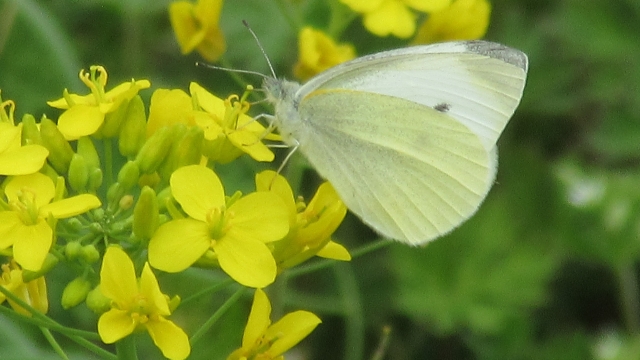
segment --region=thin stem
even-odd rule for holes
[[[40,327],[40,329],[43,334],[51,346],[58,355],[62,358],[66,360],[69,360],[68,356],[66,355],[64,351],[48,329],[44,327]]]
[[[246,288],[241,287],[203,324],[190,338],[190,343],[192,346],[202,338],[211,327],[241,298]]]
[[[339,292],[342,298],[342,308],[344,309],[346,330],[345,331],[345,354],[344,358],[348,360],[358,360],[364,358],[364,341],[365,327],[361,299],[356,277],[350,264],[342,263],[333,267],[337,282]]]
[[[115,360],[118,358],[111,353],[99,347],[84,338],[99,339],[98,335],[94,333],[65,327],[44,315],[38,312],[2,286],[0,286],[0,290],[5,296],[31,312],[34,317],[28,317],[17,313],[3,306],[0,306],[0,312],[12,317],[19,321],[33,324],[40,327],[45,327],[51,330],[56,331],[89,350],[98,355],[104,359]]]
[[[204,289],[181,301],[180,305],[183,305],[195,300],[204,295],[208,294],[212,294],[234,283],[233,279],[228,279],[222,282],[212,286]]]
[[[130,335],[116,342],[116,351],[118,360],[138,360],[136,345],[136,341],[135,336]]]
[[[112,141],[106,137],[103,141],[105,164],[104,169],[105,167],[105,173],[107,184],[107,190],[114,182],[114,178],[113,169],[114,165],[113,160],[113,152]]]

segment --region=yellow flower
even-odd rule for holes
[[[225,100],[220,99],[207,91],[193,81],[190,85],[191,95],[197,105],[198,109],[192,113],[195,123],[205,131],[205,143],[203,152],[209,159],[223,164],[231,161],[245,153],[251,156],[254,160],[268,162],[274,159],[274,153],[260,141],[264,138],[273,139],[275,138],[267,135],[267,130],[258,122],[246,114],[250,105],[244,101],[239,101],[237,96],[231,96]]]
[[[243,285],[251,287],[264,287],[272,283],[275,279],[277,267],[274,258],[266,244],[283,238],[288,232],[287,210],[278,196],[267,192],[256,192],[227,203],[221,182],[212,170],[203,166],[193,165],[180,168],[173,173],[170,180],[172,195],[189,217],[170,221],[159,227],[149,243],[149,261],[154,268],[169,272],[179,272],[189,267],[205,254],[212,255],[218,262],[220,267],[236,281]]]
[[[158,89],[154,91],[150,101],[149,112],[147,127],[147,138],[156,132],[159,128],[172,125],[178,123],[182,123],[186,125],[195,125],[192,116],[188,116],[193,112],[193,105],[191,97],[182,90],[176,89],[172,90],[164,89]]]
[[[27,270],[36,271],[40,269],[52,244],[53,236],[53,231],[47,219],[51,217],[56,219],[72,217],[101,206],[100,200],[93,195],[83,194],[52,202],[55,192],[55,186],[50,178],[40,173],[14,177],[6,184],[5,193],[9,207],[9,211],[0,211],[0,249],[5,249],[13,245],[13,254],[17,263]]]
[[[469,40],[478,39],[484,36],[487,30],[489,23],[491,8],[490,2],[483,0],[456,0],[449,6],[437,12],[431,13],[427,19],[419,28],[413,42],[414,44],[427,43],[456,40]]]
[[[0,175],[24,175],[36,172],[41,169],[49,153],[47,149],[40,145],[28,145],[22,146],[21,140],[22,132],[22,122],[16,126],[13,117],[15,105],[12,101],[3,101],[0,97]],[[5,108],[9,108],[8,114]]]
[[[271,306],[265,293],[260,289],[256,289],[253,303],[242,341],[242,347],[236,350],[228,356],[227,360],[268,360],[283,359],[282,354],[294,346],[312,332],[321,321],[315,314],[307,311],[297,311],[287,314],[278,321],[272,325],[270,320]]]
[[[26,283],[23,280],[22,271],[14,260],[9,263],[2,265],[2,272],[0,276],[0,285],[15,295],[30,306],[42,313],[46,313],[48,310],[47,290],[44,276],[39,277]],[[4,294],[0,293],[0,303],[7,300],[11,306],[15,311],[24,315],[31,316],[31,312],[20,306],[10,299],[7,299]]]
[[[190,346],[187,336],[181,328],[165,318],[171,314],[168,298],[161,292],[156,278],[150,268],[148,263],[145,263],[140,279],[137,279],[133,263],[125,252],[117,246],[112,246],[106,249],[100,273],[100,292],[112,301],[112,308],[100,316],[98,323],[98,332],[104,343],[113,343],[129,335],[138,328],[146,329],[156,345],[162,352],[164,356],[170,359],[184,359],[190,354]]]
[[[412,10],[428,13],[438,11],[448,6],[451,0],[339,0],[343,3],[349,6],[352,10],[363,14],[363,20],[365,28],[376,36],[384,36],[393,35],[402,38],[407,38],[414,34],[415,30],[415,26],[416,16]]]
[[[116,111],[123,102],[130,100],[138,94],[139,90],[150,87],[150,82],[146,80],[133,81],[121,84],[106,93],[105,88],[107,81],[107,71],[101,66],[91,66],[88,74],[82,69],[79,76],[83,83],[91,90],[91,94],[83,96],[68,93],[65,89],[62,99],[46,102],[53,107],[67,110],[58,118],[58,127],[67,140],[75,140],[82,136],[92,135],[98,131],[105,121],[105,115]]]
[[[274,244],[274,256],[280,270],[290,268],[316,255],[322,257],[345,261],[349,261],[351,257],[347,250],[341,245],[331,240],[331,236],[341,223],[346,214],[346,207],[330,184],[326,182],[321,185],[310,203],[306,205],[302,202],[296,204],[290,187],[285,178],[272,171],[263,171],[256,176],[256,187],[258,191],[269,191],[278,195],[285,203],[288,209],[290,226],[290,231],[284,239]]]
[[[315,30],[310,27],[304,27],[299,34],[299,57],[298,61],[294,67],[294,75],[301,80],[306,80],[323,71],[340,63],[353,59],[356,55],[354,47],[349,44],[336,44],[331,38],[321,31]]]
[[[226,47],[225,40],[219,26],[219,22],[223,1],[221,0],[198,0],[197,4],[187,1],[178,1],[171,4],[169,8],[170,20],[183,55],[185,55],[196,49],[201,55],[205,59],[212,62],[218,60],[225,51]]]

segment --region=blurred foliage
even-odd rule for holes
[[[500,168],[496,185],[476,216],[449,235],[421,249],[396,244],[331,268],[282,280],[271,289],[275,312],[301,308],[317,312],[324,322],[295,352],[308,359],[370,359],[380,342],[385,324],[392,327],[386,355],[390,359],[640,359],[640,307],[637,264],[640,257],[640,84],[640,3],[636,0],[494,0],[488,38],[522,50],[530,56],[530,71],[523,101],[500,140]],[[74,92],[83,90],[76,73],[92,64],[105,65],[115,84],[131,78],[151,80],[152,87],[187,88],[190,81],[200,82],[222,98],[243,88],[228,73],[195,67],[198,55],[181,56],[167,18],[168,1],[138,0],[0,0],[0,86],[3,98],[17,101],[17,119],[26,113],[57,118],[57,111],[46,106],[45,101],[58,98],[65,87]],[[322,0],[228,0],[223,8],[222,25],[229,46],[223,62],[235,68],[267,72],[265,60],[241,22],[245,18],[258,35],[277,72],[289,77],[297,49],[295,25],[303,21],[321,28],[327,24],[329,7]],[[2,358],[55,358],[35,327],[21,324],[5,314],[0,316]],[[193,349],[194,359],[221,359],[239,344],[250,299],[226,314],[221,324]],[[406,44],[394,38],[379,39],[367,34],[357,20],[349,26],[341,40],[353,42],[360,55]],[[230,294],[224,294],[180,308],[173,319],[186,329],[204,313],[212,313]],[[353,250],[377,237],[352,217],[336,236]],[[161,278],[163,285],[187,298],[185,284],[212,284],[211,274],[189,271],[181,277]],[[50,315],[82,329],[95,330],[95,317],[85,309],[62,310],[54,307]],[[242,189],[252,183],[253,162],[245,161],[246,168],[220,168],[226,182]],[[143,346],[150,359],[160,354],[150,343]],[[50,296],[59,298],[62,288],[51,282]],[[302,188],[316,179],[310,171],[303,177]],[[53,276],[65,277],[65,269],[57,269]],[[85,360],[82,350],[68,352]]]

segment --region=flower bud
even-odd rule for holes
[[[103,176],[102,170],[98,168],[99,169],[94,169],[89,171],[89,177],[87,185],[87,191],[91,193],[95,192],[101,185],[102,184]]]
[[[116,182],[111,185],[107,192],[107,197],[109,209],[112,209],[112,204],[118,204],[124,193],[125,192],[123,186],[118,182]]]
[[[87,307],[97,314],[101,314],[111,309],[111,299],[107,298],[100,290],[100,285],[98,285],[86,295],[86,303]]]
[[[85,161],[84,157],[78,154],[73,154],[69,167],[68,176],[68,182],[72,189],[78,193],[85,193],[88,181],[89,175],[86,161]]]
[[[73,150],[62,134],[59,130],[54,122],[43,116],[40,126],[40,132],[42,140],[42,144],[49,152],[48,160],[56,171],[60,174],[66,174],[68,170],[71,160],[74,154]]]
[[[129,102],[126,117],[120,127],[119,144],[119,150],[122,155],[131,158],[137,155],[138,151],[142,148],[146,138],[146,118],[144,105],[140,96],[138,95]]]
[[[99,260],[100,258],[100,254],[98,250],[97,250],[95,246],[90,244],[91,245],[86,245],[82,247],[81,253],[81,257],[88,263],[90,264],[95,262]]]
[[[98,135],[107,138],[112,138],[118,135],[121,126],[127,114],[128,100],[123,100],[119,105],[116,110],[105,115],[105,119],[103,124]]]
[[[62,307],[66,310],[77,305],[86,299],[87,295],[91,290],[91,283],[86,279],[82,277],[78,277],[73,280],[67,284],[63,291],[61,302]]]
[[[78,139],[77,144],[77,154],[81,155],[85,160],[89,171],[100,167],[100,158],[98,153],[91,138],[87,136],[83,136]]]
[[[128,161],[120,170],[118,174],[118,182],[121,184],[124,191],[127,191],[133,187],[137,184],[140,176],[140,169],[137,162],[133,161]]]
[[[38,145],[42,145],[42,139],[40,133],[40,131],[37,126],[35,118],[30,114],[25,114],[22,119],[22,145],[32,145],[36,144]]]
[[[80,256],[82,250],[82,246],[80,242],[76,241],[71,241],[65,245],[65,247],[64,251],[65,255],[68,260],[73,260]]]
[[[145,240],[149,240],[157,229],[159,221],[159,208],[155,191],[151,188],[146,186],[141,189],[140,196],[134,208],[133,221],[133,232],[136,237]]]
[[[196,164],[201,160],[201,154],[202,142],[204,139],[204,133],[202,129],[196,126],[188,127],[183,124],[176,124],[171,127],[176,130],[173,134],[173,143],[166,160],[161,166],[158,172],[165,178],[169,178],[174,171],[181,166],[180,163],[186,163],[187,165]],[[193,156],[194,152],[196,156]]]
[[[202,156],[202,146],[204,138],[204,132],[200,127],[192,126],[188,130],[182,140],[174,151],[176,152],[174,167],[172,171],[176,169],[187,165],[198,164]]]
[[[146,174],[153,173],[165,159],[171,147],[171,143],[173,140],[173,127],[164,127],[159,129],[147,140],[138,153],[136,157],[136,162],[138,162],[141,173]]]

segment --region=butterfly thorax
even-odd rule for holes
[[[278,129],[283,141],[289,145],[294,146],[298,144],[298,140],[294,134],[300,134],[299,128],[304,125],[301,120],[298,110],[298,102],[297,93],[301,86],[300,84],[296,82],[273,78],[266,78],[263,83],[263,88],[266,93],[266,97],[267,101],[274,105],[275,115],[273,119],[274,124]]]

